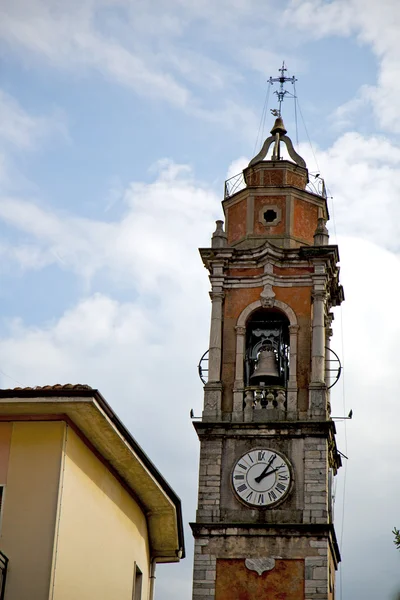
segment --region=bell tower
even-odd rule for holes
[[[260,152],[239,175],[226,182],[223,204],[225,223],[218,221],[210,247],[199,250],[210,275],[212,311],[209,350],[199,367],[205,384],[203,418],[193,422],[200,441],[199,495],[196,522],[191,524],[195,542],[193,600],[261,600],[334,600],[335,573],[340,557],[334,529],[331,491],[333,478],[342,463],[335,442],[335,425],[330,416],[330,362],[331,308],[340,304],[344,298],[339,280],[338,247],[330,244],[326,223],[329,217],[325,189],[322,182],[319,189],[310,186],[306,162],[296,153],[278,110],[278,117]],[[282,158],[283,143],[287,147],[288,160]]]

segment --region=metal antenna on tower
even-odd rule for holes
[[[268,81],[272,85],[275,83],[280,83],[280,89],[274,92],[277,95],[279,108],[277,109],[271,109],[272,114],[277,117],[281,117],[281,106],[283,101],[286,94],[291,93],[284,89],[284,85],[287,81],[294,85],[297,80],[294,76],[290,77],[286,77],[285,74],[287,70],[285,66],[285,62],[283,60],[282,66],[279,70],[281,76],[274,78],[271,76]]]

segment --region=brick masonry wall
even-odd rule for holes
[[[216,439],[208,440],[206,439],[201,442],[200,455],[199,488],[197,518],[197,522],[209,522],[218,521],[220,517],[221,473],[221,465],[222,439]]]
[[[193,600],[200,600],[215,598],[216,564],[216,557],[207,552],[208,540],[201,538],[195,539],[194,560],[193,585]]]
[[[304,443],[304,507],[303,518],[304,522],[315,523],[328,523],[328,450],[327,441],[322,438],[307,437]]]
[[[328,565],[330,554],[329,542],[327,538],[310,536],[299,537],[273,538],[260,533],[251,539],[241,536],[237,530],[233,531],[228,528],[218,533],[214,530],[209,531],[211,537],[198,537],[195,542],[193,596],[193,600],[200,600],[205,598],[209,600],[226,600],[226,595],[219,593],[220,589],[217,580],[217,574],[221,574],[225,563],[231,563],[236,560],[239,568],[243,571],[243,564],[247,558],[275,558],[278,564],[293,561],[304,561],[304,584],[302,588],[302,593],[298,593],[299,600],[329,600],[330,596],[329,571]],[[287,584],[287,569],[278,569],[274,574],[275,585],[279,588],[279,576],[283,578],[281,589]],[[248,591],[246,600],[260,600],[259,586],[250,585]],[[253,572],[250,579],[255,577]]]
[[[328,556],[329,548],[327,540],[310,540],[310,547],[314,548],[318,553],[318,557],[314,556],[305,558],[305,600],[328,600],[329,579],[328,564]]]

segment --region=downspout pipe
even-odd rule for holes
[[[154,600],[154,596],[155,580],[156,578],[155,574],[157,561],[158,558],[162,559],[161,558],[165,559],[165,556],[160,556],[158,557],[156,556],[151,559],[150,568],[150,575],[149,580],[150,578],[149,595],[149,600]],[[181,548],[175,552],[179,562],[183,555],[183,549]]]
[[[156,565],[156,561],[157,557],[155,557],[151,560],[150,571],[150,583],[149,596],[149,600],[153,600],[154,598],[155,577]]]

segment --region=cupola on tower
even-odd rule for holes
[[[200,365],[204,383],[204,406],[201,420],[193,422],[200,441],[199,497],[195,523],[191,524],[195,541],[193,600],[260,600],[334,600],[335,574],[340,557],[334,529],[331,492],[333,478],[341,464],[335,441],[335,425],[330,416],[331,356],[330,347],[332,308],[343,302],[343,289],[339,283],[338,248],[330,243],[326,223],[329,218],[325,189],[322,182],[319,189],[310,186],[307,167],[288,136],[279,111],[270,136],[242,173],[226,182],[223,203],[224,221],[218,221],[210,246],[199,251],[210,276],[212,310],[209,348]],[[279,83],[287,81],[282,67]],[[289,159],[282,158],[285,144]]]

